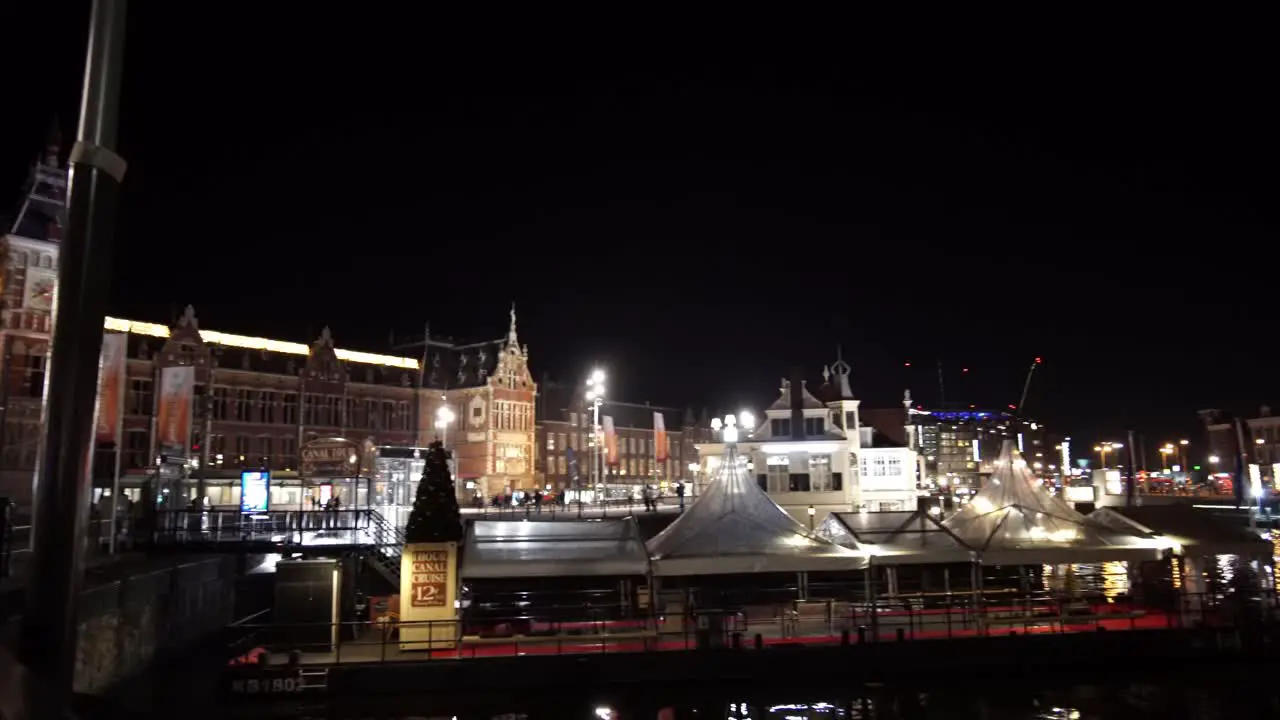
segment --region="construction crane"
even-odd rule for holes
[[[1019,403],[1015,409],[1015,419],[1021,419],[1023,408],[1026,402],[1032,378],[1035,370],[1042,360],[1040,357],[1036,357],[1031,365],[1025,378],[1024,385]]]

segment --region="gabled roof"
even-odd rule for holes
[[[674,576],[857,569],[865,566],[865,559],[853,551],[825,540],[799,523],[769,498],[747,471],[745,457],[738,456],[731,444],[722,459],[720,474],[679,518],[647,543],[656,575]]]
[[[545,577],[634,576],[645,575],[648,570],[648,556],[635,519],[630,518],[578,521],[500,521],[478,520],[471,523],[467,530],[461,575],[464,579],[491,579]]]
[[[784,379],[780,388],[780,396],[766,410],[785,410],[790,411],[792,407],[792,382]],[[807,409],[824,409],[827,407],[810,393],[804,384],[801,388],[802,408]]]
[[[1050,562],[1059,557],[1046,552],[1054,549],[1080,551],[1099,561],[1140,548],[1148,552],[1155,546],[1141,541],[1151,539],[1135,532],[1119,532],[1088,520],[1057,497],[1050,495],[1032,474],[1011,440],[1006,439],[986,486],[957,513],[941,524],[994,565],[1000,554],[1034,549],[1039,562]]]

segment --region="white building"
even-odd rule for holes
[[[912,449],[894,445],[870,427],[860,425],[859,404],[849,387],[849,365],[840,359],[831,368],[823,368],[826,381],[816,396],[807,389],[802,378],[783,380],[778,399],[766,410],[765,417],[750,428],[739,428],[738,452],[747,456],[755,479],[771,498],[798,520],[808,523],[811,509],[816,521],[831,512],[913,510],[917,503],[916,454]],[[713,478],[724,450],[724,442],[696,444],[703,473]]]

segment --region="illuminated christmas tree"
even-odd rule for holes
[[[461,541],[463,532],[460,512],[453,481],[448,464],[450,453],[444,449],[443,444],[437,441],[431,445],[427,452],[423,475],[419,484],[413,508],[405,530],[406,543],[428,543]]]

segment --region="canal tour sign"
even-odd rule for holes
[[[362,450],[359,443],[343,438],[321,438],[305,444],[301,449],[301,474],[305,477],[357,477],[360,472],[360,459]]]

